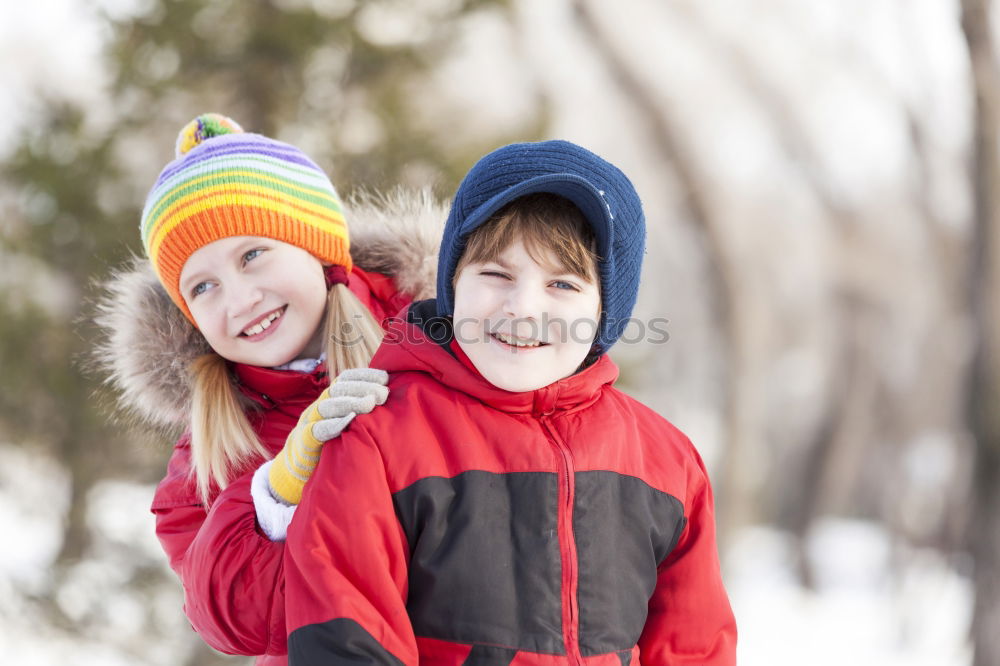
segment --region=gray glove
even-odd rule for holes
[[[345,370],[303,413],[297,425],[289,434],[283,448],[276,457],[268,472],[268,481],[271,494],[276,500],[288,505],[298,504],[305,483],[311,476],[319,459],[320,450],[325,442],[340,435],[344,429],[357,414],[371,412],[375,406],[383,404],[388,396],[387,382],[388,374],[381,370],[364,368]]]
[[[375,406],[384,404],[388,395],[387,381],[389,376],[382,370],[366,368],[344,370],[331,385],[328,392],[329,397],[319,401],[316,407],[321,419],[314,422],[312,428],[312,435],[320,443],[338,436],[356,415],[370,413]]]

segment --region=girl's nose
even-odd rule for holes
[[[242,277],[236,279],[229,284],[229,295],[228,308],[231,317],[239,317],[244,316],[252,312],[254,307],[262,300],[263,295],[262,291],[254,281]]]

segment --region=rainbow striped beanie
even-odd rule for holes
[[[179,290],[180,271],[192,253],[213,241],[232,236],[259,236],[279,240],[304,249],[322,261],[351,269],[348,231],[340,199],[327,175],[305,154],[293,146],[257,134],[246,133],[233,120],[218,114],[203,114],[182,128],[177,140],[177,158],[163,169],[147,198],[141,220],[141,237],[147,254],[167,292],[189,320],[194,321]]]

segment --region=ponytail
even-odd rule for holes
[[[329,376],[333,378],[346,369],[367,367],[379,345],[384,334],[383,329],[370,312],[345,284],[335,284],[329,291],[324,332],[326,359]]]
[[[191,437],[192,469],[196,480],[198,495],[207,507],[212,480],[220,489],[226,487],[233,473],[255,457],[271,458],[249,422],[224,358],[213,352],[199,357],[190,366],[192,381]]]

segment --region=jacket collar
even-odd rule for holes
[[[502,411],[543,416],[584,407],[597,400],[603,390],[613,384],[619,373],[617,367],[606,354],[588,367],[568,377],[534,391],[509,392],[492,385],[484,378],[456,344],[431,336],[419,325],[406,321],[404,316],[392,319],[381,347],[372,360],[371,366],[391,372],[417,371],[430,375],[441,383]],[[426,301],[411,307],[422,308]]]
[[[311,402],[329,383],[325,364],[320,364],[313,372],[309,373],[260,367],[239,363],[230,364],[241,390],[245,395],[264,407],[271,407],[290,400],[307,398]]]

